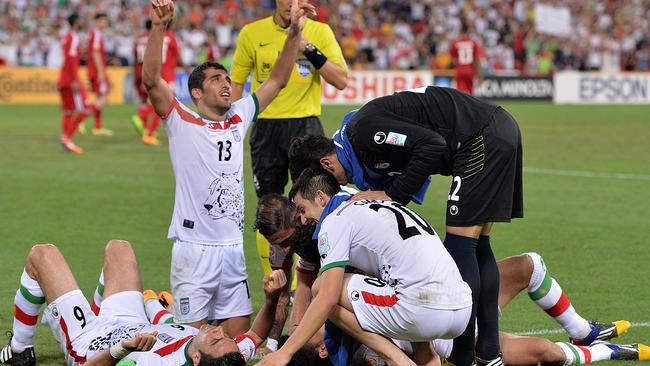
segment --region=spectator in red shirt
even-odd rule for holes
[[[482,69],[480,60],[481,48],[479,42],[470,36],[467,23],[463,22],[462,25],[461,35],[456,39],[452,41],[450,49],[454,64],[456,84],[458,90],[473,95],[474,83],[475,78],[482,79]]]

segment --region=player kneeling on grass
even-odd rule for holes
[[[627,344],[614,344],[606,341],[620,336],[630,328],[630,322],[623,320],[607,323],[588,321],[577,313],[555,278],[551,277],[541,256],[536,253],[525,253],[497,261],[500,277],[499,306],[502,311],[519,293],[526,291],[531,299],[566,331],[570,342],[553,342],[544,338],[516,335],[511,333],[500,331],[499,340],[504,360],[507,365],[528,365],[551,364],[568,366],[610,360],[650,361],[650,347],[641,343]],[[351,355],[355,351],[355,358],[351,365],[386,365],[385,361],[364,346],[357,351],[348,349]],[[452,354],[453,344],[452,340],[438,339],[434,341],[434,349],[441,357],[445,358]],[[395,341],[408,354],[412,353],[408,342]]]
[[[106,245],[103,269],[105,285],[99,316],[94,314],[78,286],[64,257],[54,245],[48,244],[34,246],[28,256],[15,299],[15,313],[12,337],[9,344],[0,350],[0,363],[11,365],[35,365],[34,338],[40,310],[44,303],[48,304],[44,313],[44,322],[48,324],[62,348],[68,365],[85,365],[92,366],[115,365],[122,360],[127,364],[170,366],[185,365],[245,365],[248,358],[254,353],[256,345],[265,339],[272,325],[279,291],[287,281],[282,271],[274,271],[271,276],[265,276],[264,289],[266,300],[250,330],[236,338],[230,338],[220,326],[204,325],[199,329],[179,324],[150,324],[144,306],[141,281],[135,256],[130,244],[125,241],[113,240]]]
[[[265,357],[259,365],[286,365],[291,358],[323,325],[328,318],[339,327],[376,351],[394,365],[413,365],[412,361],[385,337],[410,340],[415,351],[415,361],[419,364],[429,364],[435,361],[430,341],[436,338],[454,338],[465,330],[470,316],[472,300],[470,288],[462,279],[455,263],[432,228],[414,212],[397,203],[388,201],[360,201],[337,207],[328,206],[332,196],[341,189],[335,179],[325,172],[308,169],[302,173],[291,190],[303,225],[312,220],[318,223],[318,250],[320,254],[321,274],[313,288],[315,295],[300,323],[284,345],[276,352]],[[349,265],[366,274],[346,274],[344,268]]]
[[[497,261],[500,276],[499,305],[503,310],[513,298],[523,291],[527,292],[531,300],[562,326],[569,336],[570,343],[560,342],[555,343],[543,338],[520,336],[500,331],[500,342],[506,364],[523,365],[543,363],[580,364],[606,360],[650,360],[650,348],[643,344],[618,345],[605,342],[626,332],[631,324],[626,320],[607,323],[586,320],[574,308],[557,281],[549,272],[541,256],[536,253],[526,253]],[[256,225],[267,238],[281,247],[287,247],[308,258],[312,257],[309,252],[303,252],[311,241],[315,225],[302,225],[291,218],[296,214],[296,207],[290,204],[287,198],[277,195],[265,195],[260,201],[256,218]],[[345,335],[329,332],[324,339],[321,332],[310,340],[311,344],[300,349],[293,357],[289,365],[343,365],[386,364],[380,356],[364,347],[358,350],[351,342],[344,339]],[[437,339],[434,343],[436,351],[446,358],[451,354],[453,344],[452,340]],[[329,205],[336,205],[332,209],[346,204],[351,195],[340,191],[330,199]],[[411,355],[412,350],[408,342],[395,341]],[[297,323],[301,320],[295,319],[291,319]]]

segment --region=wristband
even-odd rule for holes
[[[268,338],[266,342],[266,348],[267,348],[272,352],[273,352],[277,351],[278,347],[278,342],[276,339]]]
[[[327,58],[317,47],[310,43],[308,43],[305,48],[305,52],[304,50],[303,53],[310,63],[318,70],[327,62]]]
[[[115,360],[120,360],[124,358],[130,354],[131,352],[125,349],[121,344],[121,342],[119,342],[109,348],[109,352],[112,358],[117,359]]]

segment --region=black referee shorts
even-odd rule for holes
[[[513,218],[523,218],[522,149],[520,129],[513,117],[502,108],[498,108],[485,128],[475,136],[462,144],[453,159],[452,180],[448,197],[446,217],[447,226],[467,227],[492,222],[508,222]]]
[[[283,119],[259,119],[253,124],[250,139],[253,175],[256,192],[258,197],[271,193],[284,194],[284,189],[288,181],[289,172],[288,149],[293,138],[308,135],[324,135],[324,130],[318,117],[305,117],[307,118]],[[298,177],[292,177],[293,181]]]

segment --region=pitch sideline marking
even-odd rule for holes
[[[565,330],[560,328],[561,329],[549,329],[533,330],[521,332],[514,332],[513,335],[524,336],[541,335],[565,333]],[[631,328],[639,328],[650,327],[650,322],[637,322],[639,323],[631,322]]]
[[[524,167],[523,170],[527,173],[541,174],[561,176],[568,176],[592,178],[618,179],[625,180],[637,180],[650,181],[650,175],[645,174],[623,173],[611,173],[599,172],[585,171],[563,170],[529,167]]]

